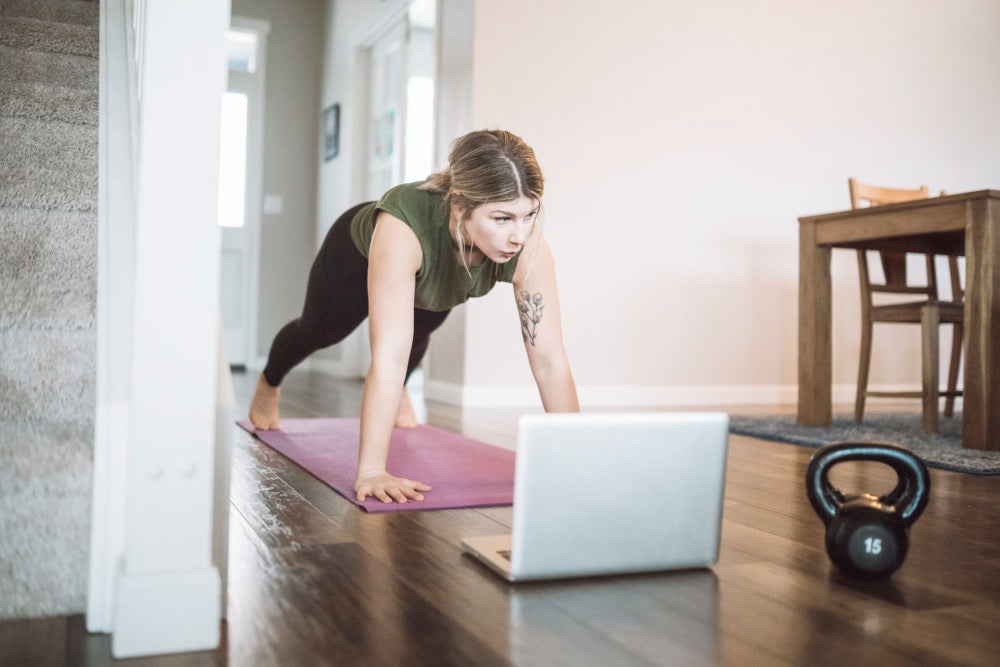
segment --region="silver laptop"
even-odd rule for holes
[[[587,413],[535,415],[520,417],[515,468],[512,534],[463,538],[462,548],[505,578],[514,581],[709,567],[718,561],[728,436],[728,416],[723,413]]]

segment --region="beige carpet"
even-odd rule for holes
[[[1,0],[0,5],[0,619],[80,613],[85,610],[89,563],[96,364],[96,299],[98,140],[98,3],[79,0]]]

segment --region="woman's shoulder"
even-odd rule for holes
[[[377,208],[398,217],[416,230],[420,230],[437,226],[443,210],[443,198],[442,194],[419,189],[423,182],[419,181],[395,186],[386,191],[377,204]]]
[[[415,181],[397,185],[390,188],[385,192],[378,203],[380,208],[385,204],[425,204],[432,201],[439,201],[443,198],[441,194],[421,189],[426,181]]]

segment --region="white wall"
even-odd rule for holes
[[[557,254],[567,343],[584,403],[646,402],[662,404],[793,399],[797,368],[797,216],[848,208],[847,176],[898,186],[922,184],[955,192],[1000,186],[1000,39],[1000,4],[993,0],[941,3],[934,0],[821,2],[814,0],[663,2],[481,0],[476,3],[472,125],[513,129],[535,147],[547,177],[545,231]],[[531,386],[509,293],[505,290],[467,307],[466,390],[485,400],[497,385]],[[848,389],[855,382],[859,333],[856,264],[852,253],[841,252],[834,262],[834,380]],[[918,382],[918,340],[915,334],[874,362],[873,383]]]
[[[473,20],[469,127],[502,127],[517,132],[535,147],[547,178],[545,227],[558,262],[567,344],[584,405],[674,405],[727,402],[794,402],[797,371],[797,216],[848,208],[847,177],[900,186],[924,184],[954,192],[1000,186],[1000,78],[995,75],[1000,56],[1000,3],[990,0],[941,3],[936,0],[805,0],[669,2],[662,1],[476,0]],[[466,305],[458,320],[465,337],[462,373],[431,375],[428,392],[473,403],[536,402],[509,288]],[[395,4],[335,0],[325,71],[324,102],[345,101],[345,154],[321,168],[319,217],[322,230],[351,202],[352,44]],[[834,377],[840,400],[853,397],[859,331],[856,262],[847,251],[834,254]],[[918,381],[918,338],[901,333],[891,352],[877,353],[871,377],[875,385]],[[443,36],[449,45],[464,35]]]
[[[435,75],[436,135],[436,155],[438,169],[446,164],[452,139],[473,129],[471,112],[473,39],[475,14],[475,3],[464,0],[438,0],[436,22],[437,58]],[[446,321],[432,336],[425,365],[427,376],[425,396],[460,405],[463,401],[462,392],[465,386],[466,334],[465,305],[454,309]]]

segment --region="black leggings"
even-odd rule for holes
[[[285,325],[278,333],[273,341],[263,375],[270,386],[278,386],[289,371],[312,353],[339,342],[358,327],[368,315],[367,273],[368,261],[359,253],[352,240],[350,232],[351,220],[364,203],[348,210],[331,227],[311,268],[303,310],[301,316]],[[414,308],[413,338],[406,374],[407,379],[421,361],[428,348],[430,334],[442,324],[450,311],[436,312]]]

